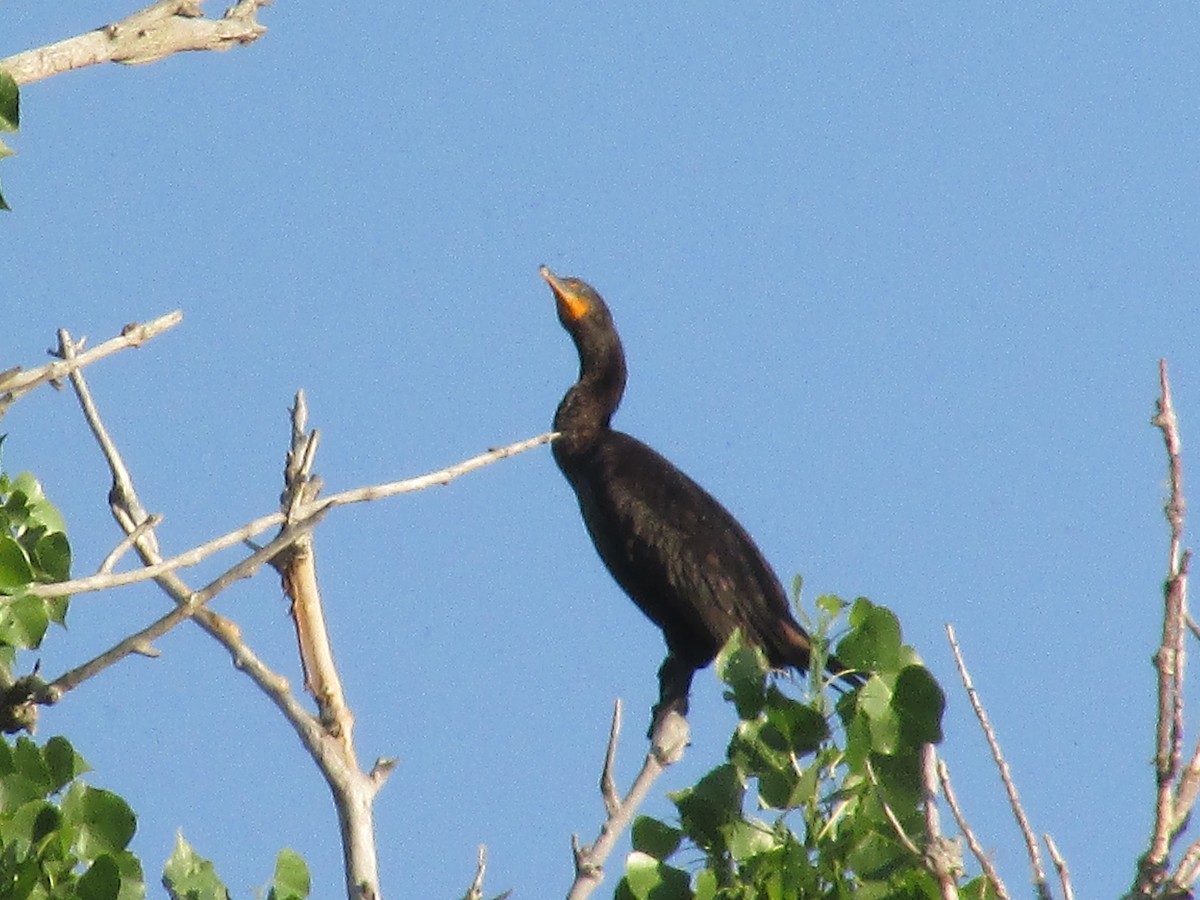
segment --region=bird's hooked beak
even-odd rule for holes
[[[539,274],[547,282],[554,294],[561,314],[565,320],[576,321],[584,317],[591,308],[591,301],[577,289],[573,288],[565,281],[558,278],[547,266],[543,265],[539,269]]]

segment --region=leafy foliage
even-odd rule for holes
[[[90,767],[64,737],[53,737],[42,746],[23,736],[13,744],[0,740],[0,896],[17,900],[138,900],[146,895],[140,862],[127,848],[136,828],[134,814],[120,797],[77,780]]]
[[[0,71],[0,131],[16,131],[19,125],[19,89],[11,75],[4,71]],[[13,151],[0,140],[0,159],[12,155]],[[9,210],[10,208],[5,201],[2,192],[0,192],[0,210]]]
[[[32,731],[37,719],[37,708],[32,699],[41,682],[35,673],[18,679],[13,671],[18,651],[39,648],[51,621],[64,624],[69,602],[67,597],[41,598],[29,592],[32,584],[57,582],[70,578],[71,550],[61,512],[46,498],[40,482],[27,471],[12,478],[0,470],[0,731],[12,733],[24,730]]]
[[[62,514],[46,497],[39,481],[26,471],[13,478],[0,472],[0,648],[19,649],[35,649],[40,646],[50,622],[64,624],[68,606],[67,598],[39,598],[27,592],[31,584],[63,581],[70,577],[71,551]]]
[[[866,684],[831,701],[823,668],[823,647],[816,647],[807,701],[796,700],[775,686],[761,651],[734,636],[717,659],[717,670],[740,717],[723,762],[690,787],[670,795],[678,814],[677,826],[641,816],[633,826],[633,850],[615,895],[622,900],[771,900],[787,898],[939,898],[938,887],[921,859],[898,835],[899,827],[917,848],[923,845],[924,828],[920,800],[920,747],[940,740],[944,695],[912,649],[903,645],[898,621],[888,609],[861,598],[849,607],[850,630],[836,649],[843,663],[873,675]],[[817,600],[821,618],[813,628],[820,646],[832,623],[848,604],[834,596]],[[674,857],[694,858],[697,852],[703,861],[693,873],[672,863]]]

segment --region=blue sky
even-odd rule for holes
[[[411,475],[544,430],[577,365],[537,265],[590,280],[609,301],[626,346],[631,380],[616,423],[671,457],[738,514],[785,580],[802,572],[808,594],[865,595],[892,608],[950,696],[944,749],[962,802],[1015,892],[1029,869],[941,631],[954,622],[1036,828],[1054,834],[1082,896],[1113,895],[1127,887],[1150,825],[1154,650],[1166,553],[1162,440],[1150,426],[1159,357],[1169,358],[1187,452],[1200,421],[1200,139],[1200,18],[1190,5],[974,4],[650,8],[643,4],[468,4],[448,11],[370,3],[318,10],[282,0],[261,13],[271,32],[252,48],[66,74],[25,89],[17,155],[0,166],[7,200],[0,281],[8,310],[0,366],[37,364],[59,326],[100,341],[131,321],[183,308],[185,324],[151,345],[95,366],[89,378],[168,550],[182,550],[274,508],[293,392],[304,387],[323,439],[317,467],[330,491]],[[629,708],[621,772],[633,775],[662,650],[660,637],[611,582],[590,548],[569,490],[544,448],[439,489],[333,514],[317,533],[320,577],[363,759],[395,755],[400,763],[377,803],[383,886],[389,896],[450,897],[466,890],[479,842],[490,846],[489,889],[537,897],[562,895],[570,879],[569,834],[593,837],[602,812],[595,786],[614,697]],[[134,659],[43,714],[42,734],[68,733],[96,769],[91,781],[123,793],[141,816],[137,845],[153,881],[179,826],[241,897],[268,879],[276,850],[291,845],[311,862],[317,897],[341,890],[334,815],[325,787],[288,728],[210,640],[186,627],[162,640],[160,660]],[[118,539],[105,505],[109,480],[70,396],[42,390],[5,417],[7,467],[35,469],[69,518],[80,573],[93,569]],[[145,587],[75,601],[67,635],[54,634],[40,657],[49,674],[81,661],[162,612],[165,598]],[[218,599],[263,657],[300,683],[285,601],[267,573]],[[133,11],[111,0],[80,6],[8,2],[0,56],[68,36]],[[695,682],[690,754],[665,776],[647,812],[669,815],[662,791],[686,785],[719,761],[731,719],[708,672]],[[229,559],[189,575],[197,585]]]

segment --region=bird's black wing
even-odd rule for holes
[[[765,649],[775,664],[805,664],[790,651],[795,635],[785,592],[747,532],[715,498],[653,449],[624,433],[612,431],[596,443],[585,463],[567,474],[578,494],[585,522],[601,556],[618,583],[662,629],[671,652],[698,665],[706,664],[737,626]]]

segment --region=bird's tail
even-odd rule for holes
[[[768,649],[768,656],[773,664],[789,666],[803,672],[807,672],[811,665],[812,638],[796,623],[785,621],[781,623],[780,635],[782,647]],[[852,669],[831,653],[826,658],[826,670],[850,688],[861,687],[867,680],[865,674]],[[777,660],[773,651],[784,650]]]

